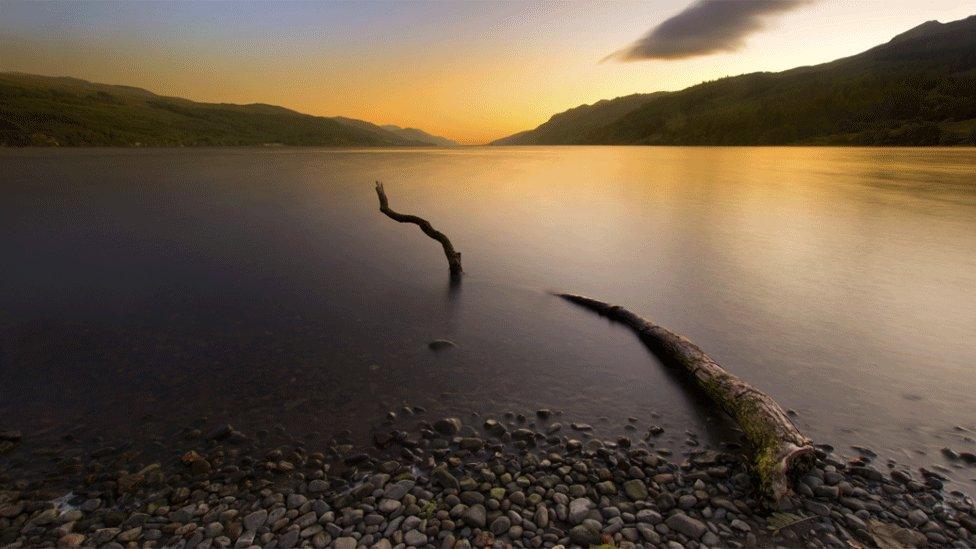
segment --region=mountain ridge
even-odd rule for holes
[[[126,85],[104,84],[67,76],[46,76],[20,72],[0,72],[0,145],[14,146],[207,146],[258,145],[343,146],[433,146],[433,139],[445,139],[422,132],[428,139],[417,139],[384,129],[370,122],[343,117],[326,117],[310,115],[279,106],[262,103],[241,104],[196,102],[185,98],[160,95],[145,89]]]
[[[619,102],[622,98],[606,100],[555,114],[543,125],[493,141],[492,145],[618,144],[637,145],[934,145],[976,144],[976,15],[946,23],[929,21],[899,34],[887,42],[851,56],[816,65],[797,67],[779,72],[755,72],[705,82],[674,92],[625,96],[643,98],[630,108],[622,102],[619,109],[602,117],[600,104]],[[587,124],[566,123],[568,113]]]
[[[450,147],[459,146],[458,142],[443,137],[430,134],[422,129],[410,127],[402,127],[391,124],[380,125],[383,129],[399,135],[403,138],[426,142],[436,146]]]

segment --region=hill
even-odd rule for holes
[[[281,107],[263,104],[246,105],[202,103],[180,98],[161,96],[140,88],[94,83],[75,78],[42,76],[19,73],[0,73],[0,145],[17,146],[34,145],[87,146],[203,146],[272,144],[326,146],[429,146],[430,142],[389,131],[365,121],[307,115]]]
[[[870,145],[937,145],[976,144],[976,15],[946,24],[931,20],[863,53],[824,64],[774,73],[753,73],[707,82],[671,93],[630,96],[579,107],[556,115],[539,127],[492,142],[497,145],[536,144],[739,145],[813,144]]]
[[[437,146],[450,147],[459,145],[457,142],[443,137],[432,135],[422,130],[415,128],[404,128],[394,125],[383,125],[382,128],[403,138],[428,143]]]
[[[566,144],[574,144],[580,134],[597,129],[607,124],[607,122],[615,120],[656,98],[663,96],[667,92],[659,92],[647,94],[634,94],[613,99],[599,101],[591,105],[582,105],[554,115],[545,123],[532,130],[518,133],[492,142],[492,145]]]
[[[394,125],[377,125],[366,121],[339,116],[332,119],[346,126],[367,132],[381,138],[386,139],[391,135],[415,144],[433,146],[442,146],[449,147],[458,146],[458,143],[443,137],[435,136],[421,130],[412,128],[405,129]]]

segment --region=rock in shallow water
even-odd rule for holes
[[[437,351],[441,351],[458,347],[454,342],[446,339],[438,339],[432,341],[428,343],[428,347],[432,350]]]
[[[459,445],[462,448],[469,451],[474,452],[480,451],[484,444],[481,438],[473,437],[465,437],[460,440]]]
[[[0,441],[17,442],[21,441],[23,434],[19,431],[8,430],[6,431],[0,431]]]
[[[431,473],[431,479],[435,481],[437,484],[446,489],[460,490],[460,484],[456,477],[452,474],[444,467],[435,468]]]
[[[433,426],[434,430],[444,435],[453,436],[459,433],[462,427],[462,423],[460,419],[456,417],[448,417],[436,421]]]

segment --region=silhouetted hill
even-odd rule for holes
[[[700,145],[832,144],[869,145],[929,145],[976,144],[976,15],[966,19],[944,24],[931,20],[861,54],[828,63],[776,73],[752,73],[704,83],[673,93],[631,96],[580,107],[556,115],[540,127],[498,140],[492,144],[607,144]],[[621,101],[636,97],[632,104]]]
[[[534,129],[494,141],[493,145],[562,144],[573,144],[580,134],[604,126],[607,122],[615,120],[645,104],[652,99],[664,95],[666,91],[648,94],[634,94],[613,99],[599,101],[591,105],[582,105],[554,115],[545,123]]]
[[[281,107],[263,104],[244,105],[201,103],[180,98],[160,96],[141,88],[93,83],[75,78],[42,76],[19,73],[0,73],[0,145],[123,146],[186,146],[271,144],[329,146],[429,146],[428,142],[403,136],[364,121],[306,115]]]
[[[413,143],[422,145],[443,146],[457,146],[457,143],[448,139],[426,133],[421,130],[412,128],[404,129],[394,125],[384,125],[382,126],[361,120],[339,116],[332,119],[346,126],[367,132],[381,138],[385,139],[392,135]]]
[[[432,135],[422,130],[415,128],[404,128],[394,125],[383,125],[382,128],[404,138],[427,143],[438,146],[450,147],[460,145],[452,140],[439,136]]]

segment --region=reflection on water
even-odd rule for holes
[[[102,432],[138,439],[206,417],[257,430],[279,423],[312,439],[346,428],[360,436],[403,401],[424,406],[434,415],[557,409],[608,434],[619,432],[629,415],[668,427],[664,442],[680,447],[686,428],[707,439],[727,436],[727,429],[626,331],[546,293],[558,288],[627,305],[692,338],[729,369],[774,394],[812,437],[839,447],[862,444],[905,464],[941,463],[940,447],[974,451],[976,370],[976,149],[707,148],[564,148],[433,150],[0,150],[0,252],[6,263],[0,274],[0,416],[27,433]],[[464,253],[466,276],[459,287],[451,288],[442,250],[414,227],[395,223],[378,212],[372,181],[384,180],[393,209],[425,216]],[[425,344],[436,337],[454,340],[459,348],[435,355]],[[976,475],[962,468],[951,473],[960,482]]]

